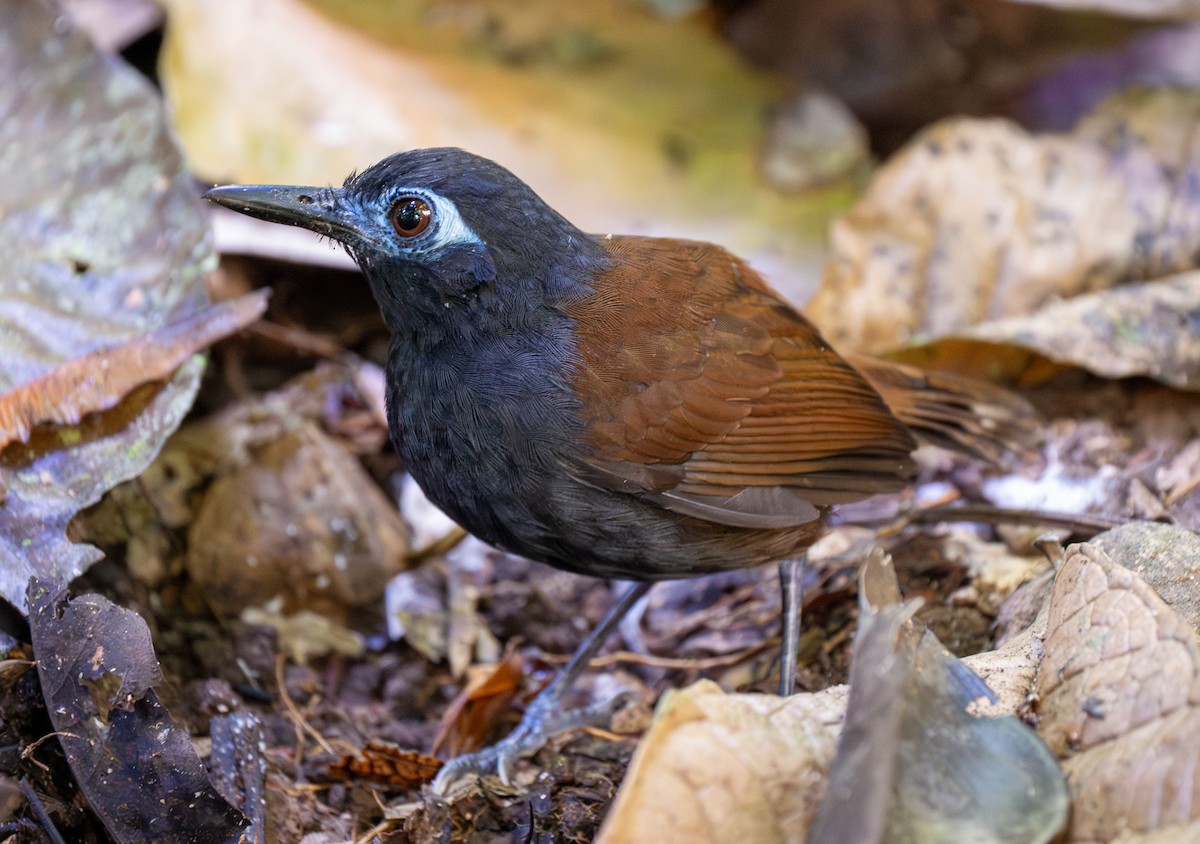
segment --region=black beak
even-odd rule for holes
[[[330,188],[270,185],[234,185],[212,188],[204,194],[205,198],[232,210],[270,222],[296,226],[310,230],[350,245],[361,244],[367,237],[342,199],[339,190]]]

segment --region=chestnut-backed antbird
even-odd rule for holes
[[[443,787],[464,773],[499,769],[543,745],[547,736],[599,713],[563,711],[560,697],[626,611],[656,581],[783,561],[786,643],[781,687],[790,692],[794,676],[795,562],[823,532],[831,507],[902,487],[911,473],[915,435],[988,457],[1022,424],[1026,405],[998,388],[871,359],[843,357],[746,263],[717,245],[687,240],[588,234],[575,227],[508,170],[466,151],[447,148],[400,152],[347,179],[342,187],[232,186],[210,190],[208,199],[257,218],[306,228],[341,242],[365,274],[392,336],[386,368],[388,422],[394,446],[429,498],[474,535],[491,544],[568,571],[635,581],[555,680],[532,702],[516,731],[495,747],[450,762],[435,785]]]

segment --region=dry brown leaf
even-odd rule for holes
[[[1193,776],[1200,759],[1200,656],[1195,633],[1138,575],[1114,562],[1099,546],[1085,543],[1069,548],[1052,590],[1044,660],[1037,681],[1039,733],[1063,762],[1074,801],[1069,841],[1099,842],[1176,827],[1170,840],[1191,840],[1200,824],[1200,778]]]
[[[167,378],[187,359],[221,339],[246,327],[261,316],[267,305],[267,291],[260,291],[216,304],[180,319],[152,332],[62,363],[33,380],[12,389],[0,397],[0,450],[13,441],[27,442],[34,426],[44,424],[77,425],[85,415],[111,409],[138,386]]]
[[[511,650],[499,663],[476,670],[443,715],[433,746],[433,753],[454,756],[482,747],[502,716],[521,689],[525,674],[523,657],[518,650]]]
[[[1000,120],[949,120],[930,128],[889,161],[854,208],[832,226],[833,254],[809,313],[836,344],[878,352],[930,337],[941,337],[982,321],[1029,314],[1055,300],[1192,268],[1200,241],[1200,204],[1188,187],[1200,172],[1200,138],[1194,133],[1200,119],[1200,96],[1188,91],[1164,91],[1113,98],[1069,135],[1034,136]]]
[[[158,588],[172,571],[178,573],[187,550],[178,539],[193,523],[215,481],[237,475],[260,460],[266,445],[290,437],[306,441],[304,425],[316,423],[322,432],[345,432],[333,438],[340,450],[357,453],[361,442],[373,440],[373,423],[361,407],[353,379],[354,365],[327,364],[295,378],[279,390],[233,406],[217,417],[185,425],[170,438],[157,458],[134,482],[118,486],[76,525],[80,536],[103,547],[124,546],[124,561],[131,574],[147,587]],[[322,463],[315,443],[312,449],[301,449],[317,473],[289,472],[265,486],[307,482],[311,486],[290,488],[295,499],[273,513],[283,518],[312,510],[308,496],[315,496],[318,505],[329,504],[329,519],[304,519],[304,529],[293,523],[293,542],[309,541],[307,565],[301,569],[312,578],[288,585],[299,592],[326,572],[330,581],[324,597],[307,603],[339,606],[339,596],[369,595],[380,587],[366,585],[397,564],[392,555],[405,556],[409,546],[390,544],[397,533],[403,538],[405,526],[386,497],[372,494],[369,477],[350,478],[349,485],[362,481],[362,489],[352,489],[359,525],[337,518],[339,507],[330,503],[320,482]],[[267,554],[264,571],[247,564],[233,581],[260,604],[275,596],[262,582],[270,579],[274,556]],[[255,534],[253,540],[279,553],[271,539],[289,531],[286,523]],[[229,524],[240,528],[254,520],[253,507],[246,507]],[[325,467],[334,477],[351,462],[344,454]],[[351,533],[358,527],[380,532],[353,543]],[[342,557],[347,570],[338,571],[337,554],[348,545],[353,549]],[[249,540],[239,550],[254,554]],[[235,540],[225,538],[226,546],[237,549]],[[381,545],[379,556],[372,559],[371,550]],[[236,561],[227,562],[232,575]],[[254,596],[254,583],[263,588]]]
[[[402,789],[413,789],[432,781],[442,766],[441,760],[378,740],[371,740],[355,755],[345,755],[328,766],[328,775],[343,780],[376,782]]]
[[[1124,285],[1114,289],[1050,304],[1032,316],[994,321],[967,330],[960,336],[899,352],[890,356],[913,364],[964,371],[1017,383],[1034,384],[1066,365],[1079,367],[1101,376],[1117,378],[1145,375],[1183,389],[1200,389],[1200,337],[1191,327],[1200,316],[1200,272],[1188,272],[1152,282]]]
[[[1186,497],[1200,485],[1200,439],[1193,439],[1166,464],[1158,468],[1155,473],[1155,485],[1164,495],[1164,504],[1169,507]]]

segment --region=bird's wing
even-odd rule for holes
[[[587,451],[583,477],[606,487],[656,499],[663,507],[712,521],[750,527],[787,527],[817,518],[819,507],[863,498],[899,487],[911,470],[912,436],[866,380],[825,343],[814,327],[773,291],[748,265],[719,247],[699,242],[614,236],[603,241],[614,267],[597,277],[591,295],[564,308],[577,325],[578,357],[572,378],[581,401]]]

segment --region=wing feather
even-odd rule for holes
[[[912,435],[887,407],[874,387],[825,343],[816,330],[744,263],[719,247],[698,242],[616,236],[602,241],[613,257],[613,269],[597,277],[593,293],[565,309],[576,323],[579,359],[572,378],[582,400],[587,452],[583,474],[610,488],[639,495],[687,515],[728,524],[779,527],[802,524],[819,516],[818,507],[858,499],[901,486],[911,471]]]

